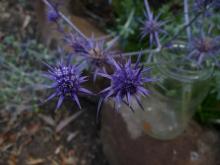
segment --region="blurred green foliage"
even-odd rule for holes
[[[33,109],[33,108],[37,108],[37,100],[36,93],[37,91],[45,81],[40,72],[42,69],[42,61],[50,61],[54,56],[49,55],[48,51],[43,45],[38,43],[34,40],[27,40],[25,43],[19,40],[12,36],[7,36],[1,41],[0,46],[0,68],[1,72],[0,77],[0,90],[1,88],[0,97],[0,109],[9,111]]]
[[[124,49],[128,51],[133,51],[139,49],[144,46],[139,41],[140,37],[139,32],[139,26],[141,19],[139,18],[143,17],[143,13],[144,9],[143,2],[142,0],[120,0],[122,1],[117,0],[113,0],[113,4],[114,12],[116,16],[116,26],[109,31],[112,33],[118,33],[118,31],[122,31],[123,30],[123,26],[132,12],[134,11],[134,14],[131,21],[130,26],[128,26],[126,30],[128,31],[127,35],[121,36],[121,41],[123,48]]]
[[[208,95],[201,105],[198,109],[196,116],[196,117],[200,122],[209,124],[210,123],[220,124],[220,71],[218,67],[213,74],[214,74],[212,79],[210,79],[211,89]]]
[[[148,40],[147,38],[141,41],[140,40],[140,29],[143,25],[143,21],[145,20],[144,12],[145,12],[144,0],[113,0],[113,6],[116,17],[116,26],[110,30],[110,32],[117,33],[117,32],[122,30],[123,25],[127,20],[132,11],[136,11],[133,17],[132,22],[128,28],[127,26],[127,31],[130,31],[129,35],[121,37],[123,49],[126,51],[133,51],[137,50],[144,49],[149,46],[148,44]],[[171,0],[166,3],[161,4],[163,5],[156,6],[161,3],[159,2],[152,2],[155,3],[153,9],[152,7],[153,14],[154,12],[155,17],[159,16],[159,19],[168,22],[164,29],[169,35],[167,36],[173,36],[173,35],[177,33],[182,26],[182,11],[181,0],[173,1],[172,2]],[[167,38],[163,37],[162,39],[161,37],[162,42],[169,39],[168,37]]]

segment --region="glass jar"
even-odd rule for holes
[[[210,83],[209,79],[212,73],[213,68],[211,65],[207,64],[200,66],[195,65],[191,60],[183,57],[188,52],[184,44],[176,44],[168,48],[161,51],[162,53],[156,55],[154,60],[157,64],[157,68],[155,73],[159,79],[157,82],[147,88],[152,92],[149,96],[142,99],[142,103],[145,109],[143,112],[141,109],[135,111],[134,115],[139,118],[143,129],[147,134],[158,139],[171,139],[176,137],[182,133],[185,129],[190,120],[198,107],[206,96],[209,90]]]

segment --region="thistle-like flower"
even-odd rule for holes
[[[81,56],[85,57],[85,60],[88,62],[91,69],[94,73],[94,80],[96,79],[97,73],[103,70],[108,63],[108,57],[113,55],[114,53],[115,52],[110,51],[107,47],[104,40],[95,40],[94,38],[90,38],[86,40],[83,38],[79,36],[75,35],[71,35],[71,36],[66,38],[66,40],[72,48],[73,49],[73,53],[76,53],[80,55]]]
[[[162,26],[166,24],[166,22],[164,21],[158,21],[159,17],[160,16],[154,17],[154,16],[152,12],[151,13],[150,8],[147,0],[143,1],[145,2],[146,12],[144,12],[146,19],[143,23],[143,27],[141,27],[141,39],[142,39],[148,35],[149,35],[149,41],[151,46],[154,42],[158,46],[160,45],[159,36],[160,33],[162,33],[166,34],[166,31],[162,29]]]
[[[111,82],[110,86],[100,92],[101,98],[99,102],[98,111],[99,112],[101,104],[107,100],[107,99],[112,98],[114,101],[116,110],[118,111],[122,103],[123,103],[130,107],[131,110],[134,110],[131,104],[132,99],[134,98],[138,104],[142,109],[144,109],[141,103],[141,101],[140,97],[142,96],[146,96],[150,94],[149,90],[145,89],[145,83],[156,81],[153,79],[145,76],[146,72],[148,72],[148,76],[149,74],[150,68],[145,68],[142,66],[140,66],[140,57],[142,56],[139,56],[137,61],[133,66],[130,58],[126,64],[122,64],[118,63],[113,59],[111,57],[110,61],[112,64],[114,68],[114,74],[110,75],[106,73],[98,73],[99,76],[104,77],[110,80]]]
[[[44,74],[44,77],[45,76],[53,81],[54,81],[50,87],[51,89],[52,87],[55,91],[53,94],[48,97],[45,101],[46,102],[50,100],[55,97],[59,97],[58,104],[57,102],[56,110],[59,109],[65,97],[68,97],[72,99],[77,105],[81,110],[81,106],[78,98],[78,94],[86,94],[90,95],[93,93],[88,90],[82,87],[81,84],[87,81],[87,77],[86,76],[82,76],[82,72],[79,65],[69,65],[59,64],[58,66],[54,67],[47,65],[49,69],[47,73]]]
[[[211,58],[215,60],[216,60],[216,56],[220,49],[220,37],[214,37],[214,38],[203,36],[204,37],[200,37],[193,39],[192,43],[190,43],[191,45],[191,50],[189,56],[188,54],[188,58],[196,61],[198,65],[200,65],[207,59]]]

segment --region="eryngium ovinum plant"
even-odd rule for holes
[[[220,52],[220,36],[217,35],[219,30],[216,25],[211,22],[212,18],[219,9],[219,4],[218,0],[196,0],[188,2],[188,0],[183,0],[183,22],[182,26],[174,36],[170,36],[166,29],[166,25],[171,22],[159,18],[160,14],[154,14],[151,9],[147,0],[142,1],[145,7],[144,13],[145,18],[140,25],[140,41],[145,41],[149,38],[148,48],[133,52],[125,52],[114,50],[116,44],[120,39],[120,34],[126,34],[134,16],[133,10],[118,36],[95,38],[94,36],[88,37],[83,34],[59,9],[59,5],[47,0],[43,0],[47,7],[47,16],[48,20],[56,25],[57,31],[61,33],[63,37],[64,44],[71,48],[70,57],[66,61],[54,66],[48,66],[48,73],[44,74],[52,81],[51,88],[55,91],[45,100],[47,101],[55,97],[59,98],[57,103],[56,110],[60,108],[65,98],[70,98],[80,109],[81,107],[78,96],[82,94],[91,96],[95,95],[100,97],[97,114],[99,114],[103,103],[112,100],[115,111],[120,111],[121,107],[126,107],[132,111],[135,111],[134,115],[139,119],[144,126],[148,125],[147,133],[155,137],[163,139],[173,138],[183,131],[190,117],[206,95],[209,88],[208,80],[214,68],[219,65],[218,56]],[[99,79],[103,78],[109,81],[109,85],[98,93],[95,93],[85,88],[84,84],[90,76],[83,73],[91,73],[94,84]],[[137,56],[135,63],[132,63],[131,56]],[[146,61],[141,60],[143,56],[147,56]],[[69,26],[69,30],[65,29]],[[163,37],[163,42],[160,41]],[[90,72],[84,72],[86,70]]]

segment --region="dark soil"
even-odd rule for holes
[[[69,103],[70,110],[66,107],[64,107],[54,115],[50,111],[52,108],[48,109],[49,112],[24,112],[16,116],[9,113],[1,113],[0,142],[0,153],[1,157],[0,164],[4,165],[8,163],[9,165],[14,164],[23,165],[30,164],[39,164],[46,165],[50,164],[55,165],[75,165],[108,165],[102,151],[102,146],[100,140],[99,133],[95,118],[96,104],[86,101],[81,101],[85,108],[85,110],[78,111],[75,107],[71,107],[73,103]],[[72,116],[78,113],[82,113],[78,117],[68,124],[66,124],[62,130],[58,128]],[[46,106],[41,109],[46,109]]]

